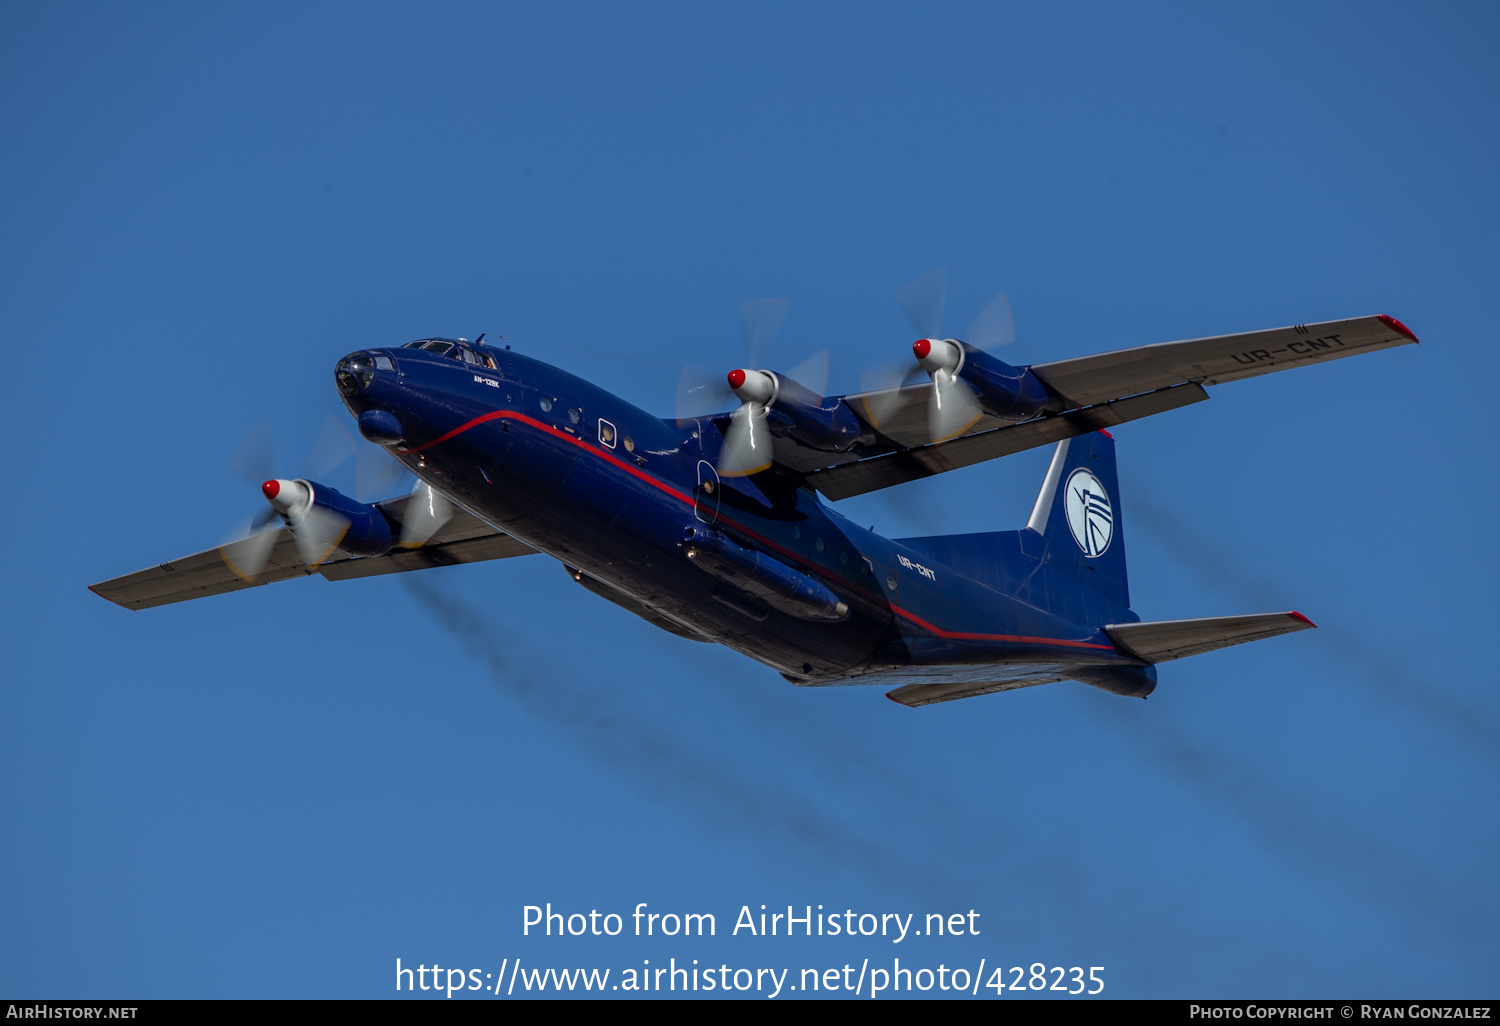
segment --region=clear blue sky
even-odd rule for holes
[[[0,732],[0,994],[21,996],[380,996],[391,992],[395,962],[497,970],[501,961],[624,968],[645,959],[820,968],[902,955],[905,964],[1104,965],[1109,996],[1482,996],[1497,990],[1497,735],[1493,430],[1497,248],[1497,10],[1492,4],[1015,5],[5,4],[0,10],[0,310],[9,452]],[[739,362],[738,304],[765,295],[792,300],[773,364],[829,348],[835,389],[854,389],[861,366],[901,358],[911,337],[894,295],[913,276],[948,267],[952,331],[1004,287],[1016,312],[1015,362],[1383,311],[1405,320],[1425,344],[1215,389],[1212,401],[1116,431],[1135,606],[1146,620],[1298,608],[1324,628],[1169,665],[1149,703],[1069,683],[910,711],[871,688],[800,690],[737,654],[672,638],[586,593],[543,557],[334,585],[315,578],[134,615],[95,598],[84,585],[214,545],[261,500],[224,468],[239,440],[269,419],[291,473],[337,403],[331,367],[348,350],[432,335],[502,335],[659,413],[670,413],[678,366]],[[982,936],[914,942],[521,938],[521,906],[548,902],[565,911],[714,911],[724,934],[742,904],[882,912],[981,911]],[[1020,527],[1046,465],[1037,451],[840,505],[893,535]]]

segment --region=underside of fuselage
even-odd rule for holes
[[[564,564],[574,579],[673,633],[726,645],[775,669],[797,685],[879,684],[897,687],[914,704],[1073,677],[1122,693],[1149,693],[1155,675],[1139,660],[1120,654],[1097,624],[1137,618],[1117,602],[1071,603],[1094,617],[1072,618],[1036,600],[1065,590],[1050,568],[1024,556],[1023,580],[989,581],[853,524],[823,504],[802,481],[776,467],[748,477],[725,477],[716,470],[723,441],[721,420],[663,421],[576,377],[510,351],[495,352],[495,368],[483,371],[430,353],[395,350],[392,366],[344,401],[356,416],[378,408],[398,420],[404,432],[391,453],[420,478],[477,516]],[[757,580],[767,570],[807,580],[804,590],[832,596],[814,616]],[[733,552],[714,574],[685,537],[714,538]],[[736,577],[734,560],[748,555],[762,564]]]

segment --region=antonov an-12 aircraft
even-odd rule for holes
[[[384,449],[419,480],[410,495],[363,503],[315,481],[265,476],[259,529],[231,543],[91,586],[109,601],[136,610],[312,575],[335,581],[540,553],[557,560],[580,586],[681,638],[730,646],[801,686],[877,684],[897,703],[914,707],[1070,679],[1122,696],[1149,696],[1162,662],[1314,626],[1297,611],[1145,623],[1131,608],[1114,442],[1107,428],[1207,399],[1207,387],[1416,342],[1404,324],[1382,315],[1159,344],[1027,366],[1012,366],[970,342],[933,336],[916,341],[909,381],[853,394],[824,396],[816,384],[752,366],[731,370],[721,411],[659,419],[580,377],[479,339],[432,338],[353,352],[335,364],[335,386],[364,439]],[[824,504],[1049,444],[1055,449],[1028,520],[1019,530],[889,539],[855,524]]]

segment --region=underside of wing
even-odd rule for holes
[[[381,556],[354,557],[338,549],[316,567],[307,566],[289,529],[279,528],[264,565],[252,580],[234,565],[235,546],[230,545],[204,551],[90,586],[96,594],[127,609],[138,610],[314,575],[334,581],[455,564],[505,558],[533,553],[534,549],[462,510],[458,510],[426,544],[414,549],[397,548]],[[379,504],[397,519],[408,498],[404,497]]]
[[[895,451],[807,474],[807,482],[828,498],[837,500],[953,470],[1102,429],[1207,399],[1207,393],[1197,384],[1188,384],[1015,424],[998,420],[1003,426],[940,443]]]

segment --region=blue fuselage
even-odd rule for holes
[[[796,683],[823,684],[895,681],[919,667],[967,667],[971,675],[1030,674],[1037,678],[1120,676],[1122,694],[1138,686],[1140,663],[1118,653],[1101,625],[1136,618],[1024,552],[1023,532],[997,533],[981,566],[950,565],[943,538],[894,541],[865,530],[824,505],[800,479],[775,469],[746,478],[720,477],[715,468],[722,442],[721,420],[664,421],[573,375],[520,355],[490,348],[494,370],[416,349],[371,350],[394,361],[344,401],[356,416],[370,409],[388,411],[405,431],[392,453],[420,478],[478,516],[622,597],[622,605],[644,607],[687,635],[724,644],[781,672]],[[810,578],[848,607],[838,620],[795,615],[707,572],[685,553],[684,537],[705,529]]]

